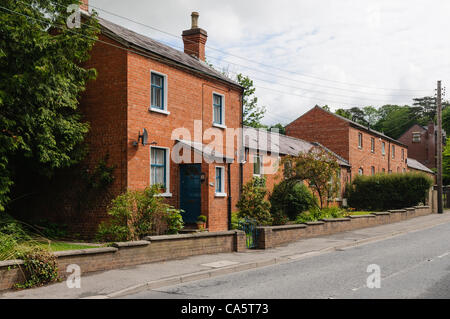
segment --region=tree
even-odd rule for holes
[[[269,127],[270,132],[271,131],[276,131],[280,134],[285,135],[286,133],[286,128],[283,124],[279,123],[272,125]]]
[[[0,210],[4,210],[9,200],[9,195],[14,182],[15,172],[25,168],[50,177],[55,169],[68,167],[80,161],[86,153],[82,143],[89,127],[87,123],[83,123],[78,108],[78,97],[85,88],[86,82],[96,76],[95,70],[82,68],[81,63],[89,58],[89,52],[95,42],[98,26],[94,14],[92,19],[87,19],[79,28],[71,29],[66,25],[66,20],[71,13],[67,13],[67,8],[74,0],[60,0],[56,3],[49,0],[30,0],[26,2],[5,0],[1,4],[12,12],[0,9],[0,87]]]
[[[367,106],[363,108],[364,116],[364,120],[372,127],[378,122],[379,118],[379,113],[377,109],[375,107],[371,106]]]
[[[244,87],[243,98],[243,108],[244,106],[243,115],[243,121],[244,125],[256,128],[265,127],[261,124],[261,120],[262,120],[267,109],[263,106],[261,107],[257,105],[258,99],[255,95],[255,88],[253,82],[249,77],[242,74],[237,74],[237,81],[240,85]]]
[[[319,198],[321,208],[323,208],[324,201],[328,201],[326,199],[335,197],[336,193],[339,188],[339,173],[340,167],[336,159],[327,152],[322,149],[313,149],[309,152],[305,153],[301,153],[297,156],[288,156],[282,159],[282,163],[284,166],[283,174],[286,181],[307,181],[309,185],[317,194]]]
[[[272,217],[270,213],[270,209],[271,207],[270,202],[266,200],[267,190],[265,184],[265,178],[253,177],[254,178],[243,186],[242,193],[238,202],[236,206],[238,209],[238,218],[248,218],[253,219],[260,225],[271,225],[272,221]]]

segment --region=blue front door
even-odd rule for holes
[[[197,218],[201,213],[201,164],[181,164],[180,167],[180,209],[184,210],[184,213],[182,213],[183,219],[185,223],[193,223],[197,222]]]

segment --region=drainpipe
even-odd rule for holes
[[[227,207],[228,221],[228,230],[231,230],[231,207],[232,203],[231,188],[231,163],[228,163],[228,167],[227,171],[228,171],[227,175],[228,185],[228,199],[227,197],[228,203]]]
[[[388,145],[388,175],[390,172],[390,167],[391,151],[391,145],[389,140]]]

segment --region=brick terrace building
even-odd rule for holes
[[[406,160],[408,155],[408,149],[406,145],[381,133],[316,106],[286,126],[286,135],[322,144],[349,162],[351,166],[351,172],[350,179],[354,178],[357,174],[372,175],[376,173],[389,172],[407,172],[407,166]]]
[[[436,168],[437,140],[437,129],[435,125],[431,122],[427,126],[423,126],[416,124],[412,126],[401,135],[398,139],[399,141],[408,146],[408,152],[410,156],[417,160],[424,165],[429,168]],[[443,131],[443,143],[445,146],[446,136],[445,131]]]
[[[198,14],[192,13],[192,28],[183,32],[184,53],[104,19],[98,18],[101,31],[86,63],[85,68],[95,68],[98,74],[97,80],[89,82],[80,102],[80,108],[85,120],[90,123],[90,130],[86,139],[90,151],[85,163],[92,171],[102,159],[108,156],[108,166],[114,165],[114,180],[109,189],[112,198],[126,191],[143,189],[154,184],[162,184],[164,188],[162,195],[168,203],[184,210],[183,216],[185,223],[195,223],[199,214],[208,216],[207,226],[210,231],[228,230],[229,216],[239,197],[240,185],[240,166],[237,161],[239,136],[223,137],[228,131],[242,127],[242,87],[205,63],[205,47],[207,32],[197,26]],[[51,221],[68,224],[70,233],[76,233],[83,237],[93,237],[100,222],[108,218],[107,207],[109,200],[81,211],[74,208],[77,204],[67,201],[62,208],[43,214]],[[82,19],[90,19],[87,10],[88,1],[84,0]],[[144,128],[148,134],[147,144],[143,146],[143,134]],[[226,138],[236,141],[231,148],[226,146]]]
[[[302,153],[310,152],[314,149],[319,149],[324,150],[334,157],[338,162],[340,166],[340,186],[339,197],[333,200],[340,202],[343,197],[344,187],[345,183],[349,181],[350,170],[351,168],[347,160],[318,143],[313,143],[300,139],[264,130],[245,127],[243,135],[245,150],[245,163],[243,166],[243,184],[247,183],[255,176],[266,178],[266,185],[270,194],[274,186],[282,181],[282,170],[279,166],[280,159],[287,155],[296,156]]]

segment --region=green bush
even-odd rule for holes
[[[317,221],[321,219],[330,218],[340,218],[345,217],[346,214],[345,211],[338,207],[330,207],[319,209],[321,208],[315,207],[307,211],[302,213],[297,216],[296,223],[303,223]]]
[[[291,220],[295,220],[298,214],[318,205],[317,200],[307,186],[301,182],[295,181],[287,181],[285,180],[275,186],[270,197],[271,209],[271,213],[275,220],[279,221],[279,223],[287,219],[282,217],[284,215]]]
[[[254,219],[258,224],[263,225],[271,225],[272,219],[270,212],[270,202],[265,199],[267,192],[265,185],[265,179],[263,178],[254,177],[253,179],[243,186],[242,194],[236,206],[239,210],[238,217],[243,218],[247,218]]]
[[[414,206],[420,203],[425,203],[429,190],[433,183],[432,179],[423,173],[409,172],[407,173],[381,174],[377,174],[373,176],[357,176],[352,183],[347,185],[346,190],[346,195],[349,206],[359,210],[374,210],[376,211],[401,208]]]
[[[57,281],[58,277],[58,273],[57,260],[55,255],[48,251],[42,248],[33,247],[17,256],[24,261],[24,264],[20,266],[24,272],[25,278],[25,282],[20,284],[16,284],[16,288],[29,288],[42,285],[56,281]]]
[[[181,210],[176,209],[164,202],[164,198],[156,195],[160,193],[160,189],[157,185],[142,191],[129,191],[119,196],[113,200],[108,212],[111,217],[110,219],[101,223],[97,233],[97,239],[101,241],[119,241],[138,240],[145,236],[150,235],[175,234],[182,229],[183,225]]]
[[[231,228],[234,229],[239,229],[239,223],[244,221],[244,219],[239,217],[238,214],[238,212],[233,212],[231,218]]]

